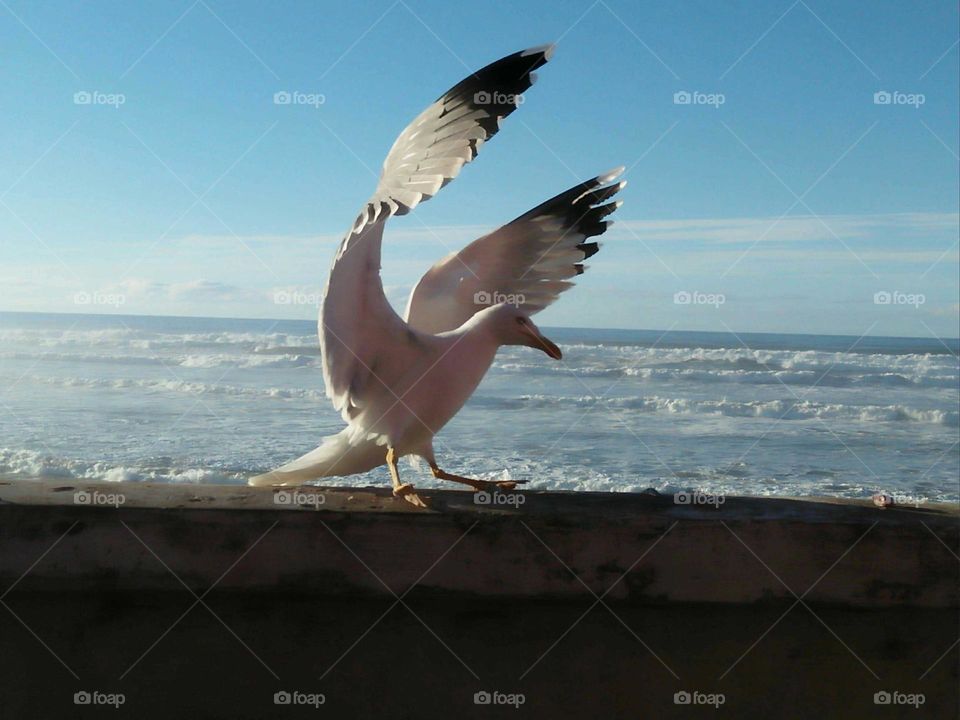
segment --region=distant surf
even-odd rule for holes
[[[504,349],[468,406],[437,436],[436,449],[446,468],[462,474],[531,480],[531,487],[634,492],[651,487],[666,492],[697,489],[717,493],[866,497],[879,490],[937,501],[958,502],[960,382],[956,340],[829,336],[550,329],[566,355],[561,363],[550,363],[523,348]],[[0,476],[28,479],[235,483],[313,447],[321,436],[339,429],[341,422],[325,399],[313,321],[289,321],[0,313],[0,438]],[[337,481],[359,485],[389,483],[384,470]],[[417,484],[434,484],[424,475]]]

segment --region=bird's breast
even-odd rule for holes
[[[412,388],[410,402],[404,399],[422,423],[435,433],[457,414],[474,392],[491,365],[496,353],[496,347],[489,347],[469,337],[454,338],[454,342]]]

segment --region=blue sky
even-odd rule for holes
[[[388,225],[383,274],[389,297],[399,304],[431,262],[574,183],[620,163],[629,166],[623,206],[581,283],[537,319],[546,325],[957,337],[958,331],[958,12],[956,3],[697,2],[641,3],[608,0],[465,3],[408,0],[371,3],[288,2],[40,3],[0,1],[0,44],[3,48],[0,185],[0,310],[312,318],[336,244],[371,190],[383,155],[410,118],[469,71],[518,49],[559,39],[557,54],[497,138],[441,195]],[[272,97],[281,90],[316,96],[315,104],[276,105]],[[674,94],[686,91],[712,103],[677,104]],[[875,103],[877,92],[890,92],[891,103]]]

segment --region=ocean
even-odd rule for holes
[[[771,334],[542,328],[565,351],[559,363],[529,348],[504,348],[471,401],[434,439],[439,463],[450,472],[484,478],[526,480],[533,489],[639,492],[651,487],[661,492],[698,491],[719,495],[823,495],[862,499],[882,490],[907,503],[959,502],[960,370],[957,340]],[[300,455],[343,426],[324,394],[314,321],[0,313],[0,477],[28,479],[236,483]],[[364,475],[327,479],[326,484],[390,486],[385,467]],[[421,486],[439,486],[425,467],[400,467],[403,478]]]

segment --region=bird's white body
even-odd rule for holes
[[[491,317],[495,309],[491,308],[476,315],[455,331],[434,335],[418,333],[416,342],[421,343],[422,363],[397,369],[402,372],[382,377],[383,391],[374,395],[354,422],[336,435],[328,437],[317,449],[263,476],[278,485],[298,484],[318,477],[343,476],[364,472],[384,464],[385,446],[395,447],[399,456],[416,455],[434,463],[433,436],[455,416],[469,399],[491,366],[500,345],[485,319]]]
[[[560,360],[561,351],[528,318],[554,301],[584,269],[582,262],[596,252],[599,244],[585,240],[604,232],[608,224],[604,220],[620,203],[607,201],[626,184],[608,185],[623,168],[586,180],[435,264],[413,289],[404,319],[395,312],[384,295],[379,266],[384,226],[390,216],[407,212],[451,181],[499,129],[501,120],[513,112],[536,78],[532,71],[546,63],[554,51],[551,45],[512,54],[470,75],[421,113],[399,136],[387,156],[377,188],[344,238],[330,271],[318,323],[326,393],[348,426],[302,457],[250,480],[252,485],[290,485],[324,477],[362,473],[385,463],[390,464],[395,490],[409,493],[409,486],[400,486],[395,458],[413,454],[427,459],[436,476],[478,486],[480,482],[447,474],[436,465],[432,441],[435,434],[464,406],[490,367],[500,345],[528,345]],[[513,298],[508,305],[499,297]]]

